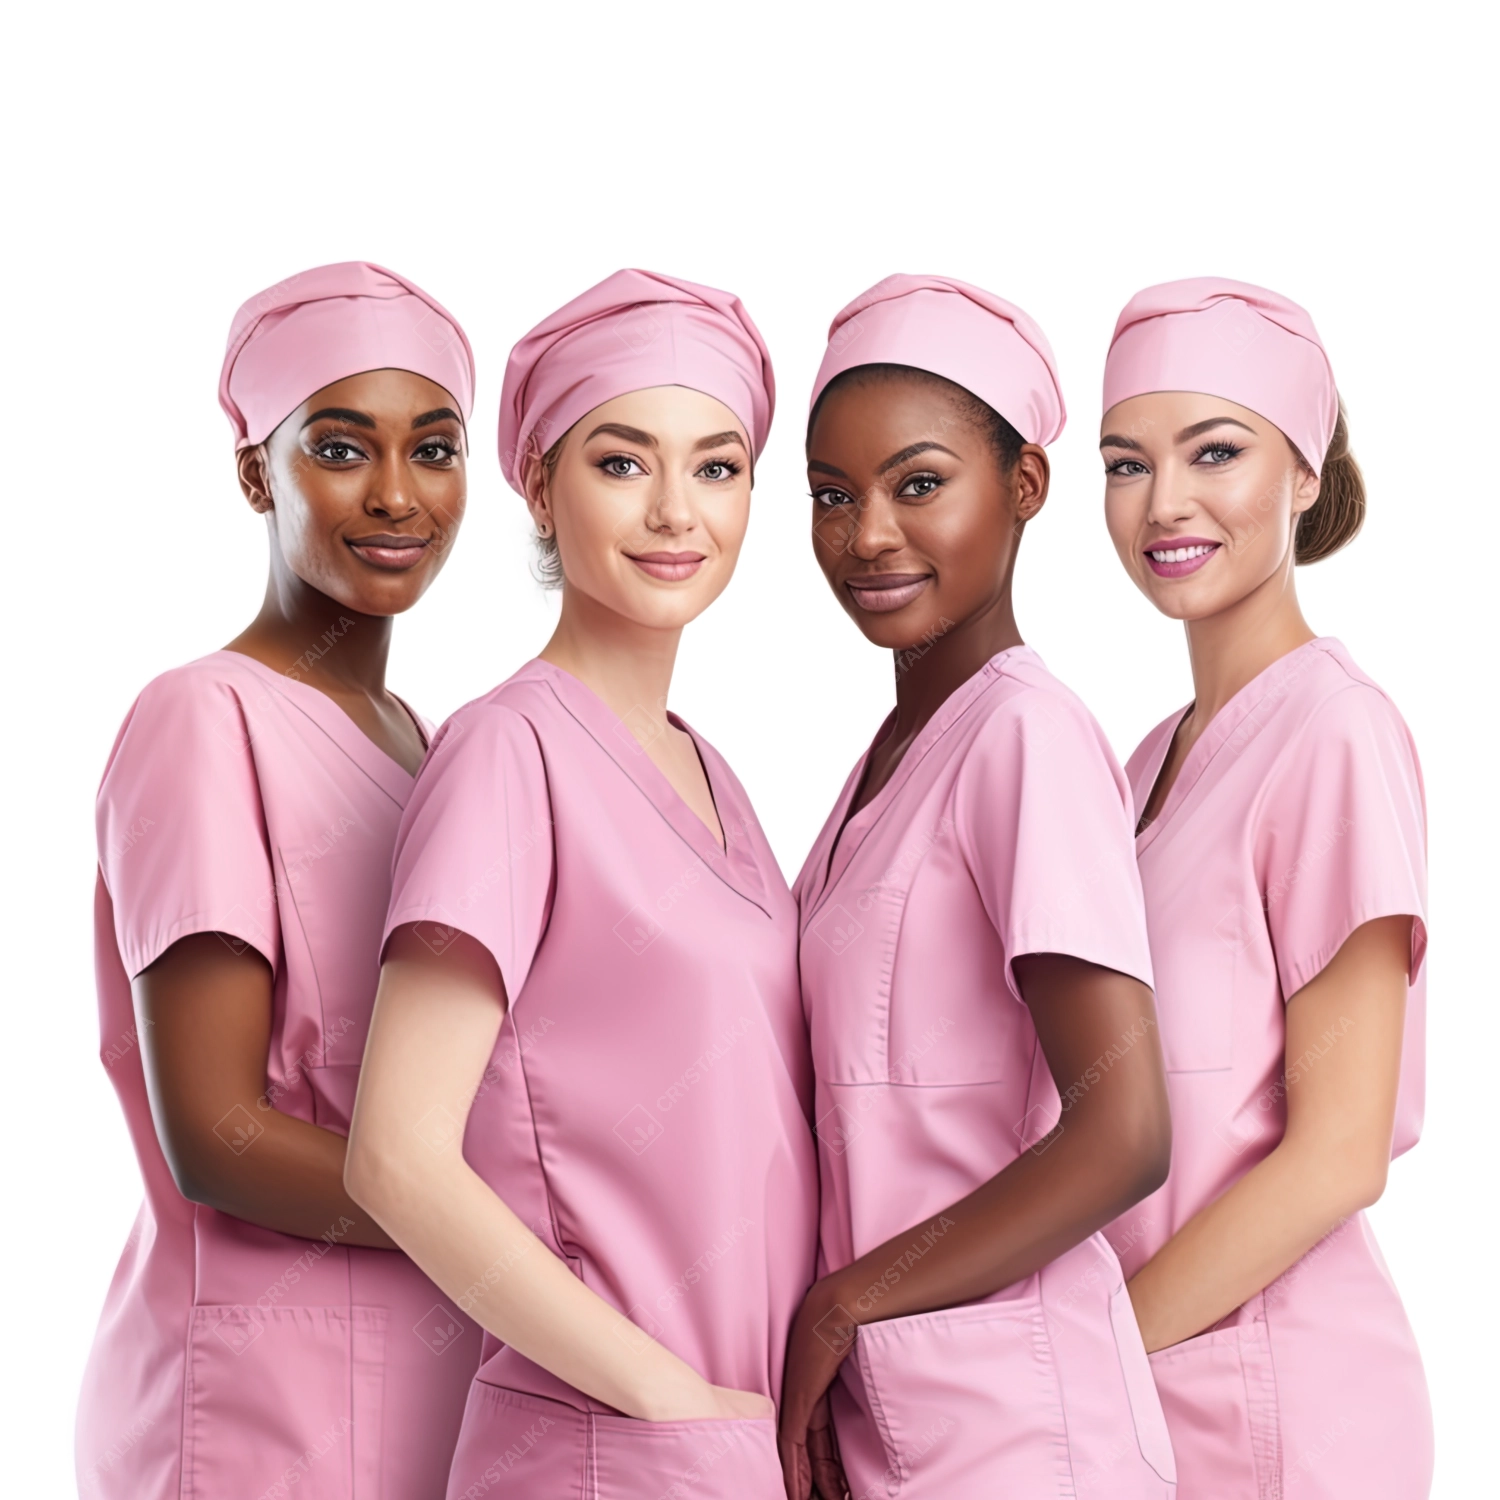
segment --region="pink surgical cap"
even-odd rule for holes
[[[814,385],[810,407],[837,375],[857,366],[879,363],[903,364],[944,377],[980,398],[1017,430],[1025,441],[1047,446],[1062,432],[1067,416],[1052,351],[1041,329],[1020,308],[983,290],[951,278],[897,274],[884,279],[845,307],[830,325],[828,346]]]
[[[244,302],[233,321],[220,379],[219,400],[235,431],[238,449],[261,442],[311,394],[338,380],[367,371],[389,368],[411,371],[438,384],[454,398],[466,419],[473,406],[474,360],[464,331],[439,303],[406,279],[378,265],[357,261],[318,267],[289,277]]]
[[[732,294],[657,273],[629,268],[618,271],[543,320],[513,347],[504,377],[499,420],[499,447],[502,467],[511,486],[523,494],[526,455],[544,452],[588,412],[619,395],[662,385],[682,385],[717,399],[742,422],[758,457],[768,436],[774,408],[774,378],[767,346],[739,300]]]
[[[1265,288],[1221,278],[1194,278],[1153,286],[1135,294],[1119,316],[1106,363],[1103,394],[1105,412],[1130,397],[1153,392],[1188,391],[1224,398],[1252,411],[1275,424],[1314,469],[1320,472],[1338,416],[1338,399],[1331,367],[1309,314],[1297,304]]]

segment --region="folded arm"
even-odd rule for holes
[[[1177,1343],[1207,1329],[1273,1282],[1346,1218],[1375,1202],[1384,1190],[1392,1142],[1408,981],[1412,919],[1392,916],[1364,924],[1349,937],[1328,965],[1287,1003],[1284,1088],[1287,1127],[1276,1149],[1188,1222],[1129,1283],[1147,1351]]]
[[[259,953],[235,939],[202,932],[179,940],[135,979],[133,988],[141,1035],[144,1072],[157,1136],[178,1189],[186,1198],[263,1227],[311,1239],[390,1249],[394,1243],[343,1187],[346,1140],[339,1134],[278,1111],[266,1074],[272,1019],[272,969]]]
[[[502,978],[490,952],[463,933],[436,954],[409,925],[395,931],[389,943],[360,1082],[346,1170],[348,1188],[435,1283],[501,1341],[578,1389],[631,1416],[656,1420],[770,1416],[771,1402],[763,1395],[717,1388],[583,1284],[469,1166],[461,1151],[467,1114],[490,1060],[507,1004]]]

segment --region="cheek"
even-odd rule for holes
[[[1123,487],[1107,488],[1105,496],[1105,522],[1112,542],[1120,556],[1127,559],[1134,556],[1136,541],[1145,525],[1147,497],[1145,487]]]
[[[731,557],[736,556],[742,545],[748,529],[750,515],[751,495],[749,484],[742,481],[730,490],[710,495],[700,509],[703,524],[719,550]]]
[[[1294,518],[1291,511],[1293,489],[1288,472],[1281,465],[1260,465],[1247,468],[1230,482],[1210,487],[1205,497],[1205,508],[1228,539],[1228,546],[1235,555],[1250,561],[1279,560],[1290,541]]]

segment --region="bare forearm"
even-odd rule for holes
[[[174,1171],[181,1189],[190,1199],[261,1227],[310,1239],[335,1238],[338,1243],[393,1250],[395,1244],[373,1217],[350,1197],[343,1180],[347,1142],[343,1136],[251,1102],[249,1107],[230,1110],[227,1125],[175,1150]]]
[[[682,1412],[705,1388],[701,1376],[583,1284],[571,1271],[461,1159],[449,1157],[436,1164],[416,1162],[390,1169],[388,1156],[379,1183],[355,1183],[378,1217],[421,1269],[464,1310],[502,1341],[568,1383],[628,1415],[651,1420]]]
[[[1221,1196],[1192,1218],[1128,1284],[1148,1353],[1203,1332],[1277,1279],[1360,1205],[1340,1182],[1329,1180],[1302,1152],[1277,1149]]]
[[[1152,1189],[1158,1178],[1151,1165],[1099,1122],[1072,1122],[1054,1137],[1022,1155],[976,1191],[861,1257],[837,1275],[841,1301],[860,1323],[914,1314],[982,1298],[1029,1276],[1107,1224]]]

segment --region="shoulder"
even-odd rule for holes
[[[254,664],[229,652],[217,652],[159,674],[141,690],[123,719],[105,767],[103,780],[107,782],[121,762],[148,753],[153,761],[180,763],[187,755],[200,755],[205,750],[222,752],[227,758],[246,755],[251,737],[247,727],[247,706],[267,689]]]
[[[1074,752],[1115,764],[1113,752],[1103,731],[1083,701],[1047,669],[1037,654],[1024,647],[993,664],[995,680],[976,706],[977,715],[973,733],[976,746],[991,750],[1014,750],[1017,745],[1027,752]]]
[[[1337,641],[1320,640],[1305,667],[1294,675],[1288,672],[1288,696],[1295,711],[1284,740],[1283,761],[1328,745],[1400,746],[1415,759],[1415,746],[1406,723],[1389,695],[1357,666]]]

